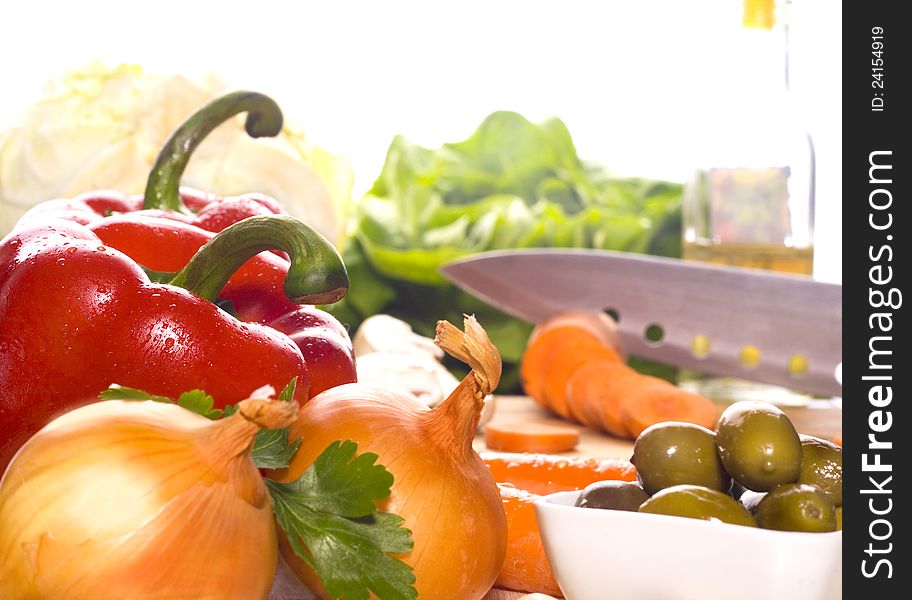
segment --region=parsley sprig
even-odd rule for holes
[[[262,429],[258,431],[253,445],[251,449],[251,456],[256,466],[262,469],[279,469],[287,467],[300,445],[301,439],[289,442],[289,434],[286,428],[272,430]],[[297,380],[295,376],[277,396],[277,401],[293,401]],[[237,410],[236,406],[230,405],[224,409],[224,416],[229,416]]]
[[[339,440],[329,445],[298,479],[286,483],[264,479],[273,501],[276,518],[296,554],[318,574],[328,595],[349,600],[368,600],[371,592],[381,600],[416,600],[415,575],[410,566],[391,555],[407,553],[414,547],[411,534],[398,515],[377,511],[377,502],[389,497],[394,477],[385,467],[376,463],[378,456],[373,453],[357,454],[357,444],[350,440]],[[114,385],[100,394],[101,399],[146,400],[174,403],[213,420],[229,416],[238,410],[235,405],[216,410],[213,398],[201,390],[186,391],[175,400],[133,388]],[[302,440],[289,441],[288,429],[259,430],[251,450],[254,463],[261,469],[287,468]],[[296,384],[295,378],[277,396],[279,401],[292,401]]]
[[[182,407],[214,420],[224,416],[224,411],[214,408],[214,399],[204,391],[198,389],[184,392],[175,400],[165,396],[151,394],[143,390],[112,384],[108,389],[101,392],[98,397],[103,400],[115,399],[120,400],[148,400],[166,403],[175,403]]]
[[[276,517],[295,553],[318,573],[328,594],[349,600],[368,600],[371,591],[380,599],[417,599],[414,573],[408,565],[389,555],[410,552],[413,544],[410,531],[402,526],[404,520],[395,514],[376,512],[376,502],[389,496],[393,476],[381,465],[375,464],[377,454],[365,453],[356,456],[357,444],[349,440],[332,442],[298,480],[286,484],[266,479],[266,484],[273,498]]]

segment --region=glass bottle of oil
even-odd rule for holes
[[[720,48],[718,58],[722,67],[714,78],[717,85],[707,100],[713,113],[701,130],[702,150],[696,150],[697,163],[685,190],[684,231],[684,259],[811,275],[813,259],[814,157],[812,141],[793,107],[788,88],[788,47],[787,0],[743,0],[742,25],[730,48]]]
[[[789,96],[788,0],[743,0],[740,24],[730,46],[719,48],[720,67],[713,78],[716,84],[706,101],[712,112],[700,122],[700,147],[694,148],[695,163],[691,178],[685,186],[683,258],[690,260],[808,275],[812,275],[815,166],[813,144]],[[785,389],[731,378],[708,377],[685,372],[681,383],[723,403],[746,399],[760,399],[784,405],[806,404],[811,398]]]

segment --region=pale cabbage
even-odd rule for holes
[[[45,200],[72,196],[98,189],[112,189],[131,194],[142,194],[150,169],[163,143],[183,120],[213,98],[230,91],[216,76],[194,81],[184,77],[152,74],[135,65],[108,66],[93,64],[49,83],[45,95],[12,128],[0,134],[0,236],[8,232],[27,209]],[[183,185],[226,196],[258,191],[277,199],[289,213],[301,218],[339,246],[343,242],[354,177],[348,162],[308,143],[300,132],[289,125],[289,107],[283,107],[286,118],[282,133],[275,138],[252,139],[244,133],[242,115],[218,128],[196,150],[181,181]]]

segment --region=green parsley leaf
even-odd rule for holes
[[[108,389],[100,392],[99,398],[103,400],[117,399],[124,400],[149,400],[166,403],[175,403],[184,408],[213,420],[223,417],[223,411],[214,407],[214,399],[204,391],[198,389],[182,393],[176,401],[166,396],[152,394],[140,389],[112,384]]]
[[[254,443],[251,449],[251,456],[256,466],[263,469],[278,469],[288,467],[302,441],[301,438],[290,443],[287,429],[269,430],[261,429],[256,435]]]
[[[295,376],[289,382],[281,392],[277,395],[277,400],[289,402],[293,400],[298,378],[299,377]]]
[[[252,459],[258,468],[267,469],[278,469],[287,467],[300,445],[301,440],[289,442],[288,429],[269,430],[261,429],[257,434],[251,450]],[[278,395],[276,400],[283,401],[292,401],[298,377],[294,377]],[[223,416],[228,417],[235,413],[238,408],[234,405],[228,405],[223,412]]]
[[[214,398],[202,390],[197,389],[181,393],[176,403],[184,408],[213,420],[220,419],[223,415],[223,410],[214,408]]]
[[[272,497],[277,520],[297,555],[314,568],[330,596],[352,600],[368,600],[371,591],[382,600],[414,600],[417,596],[414,573],[409,565],[389,555],[411,551],[413,544],[410,531],[402,527],[403,519],[397,515],[376,512],[376,502],[389,496],[393,476],[381,465],[375,464],[377,454],[367,453],[356,456],[357,444],[349,440],[344,442],[337,441],[328,446],[298,480],[288,483],[265,480]]]
[[[303,503],[315,510],[339,515],[348,518],[358,518],[372,515],[376,510],[375,502],[389,496],[394,477],[384,467],[374,464],[378,457],[373,453],[364,453],[356,457],[357,444],[350,441],[344,443],[337,441],[330,445],[302,475],[298,480],[287,484],[298,496]]]
[[[172,399],[164,396],[154,395],[139,389],[123,386],[116,384],[111,384],[107,390],[104,390],[99,393],[99,398],[103,400],[150,400],[158,402],[173,403]]]

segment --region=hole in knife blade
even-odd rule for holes
[[[607,314],[617,323],[619,323],[621,319],[620,312],[614,308],[610,307],[604,309],[603,312]]]
[[[835,369],[834,374],[834,376],[836,380],[840,385],[843,383],[842,378],[842,362],[840,362]]]
[[[644,337],[649,344],[653,346],[660,346],[664,336],[664,330],[661,325],[654,323],[647,326],[644,332]]]

